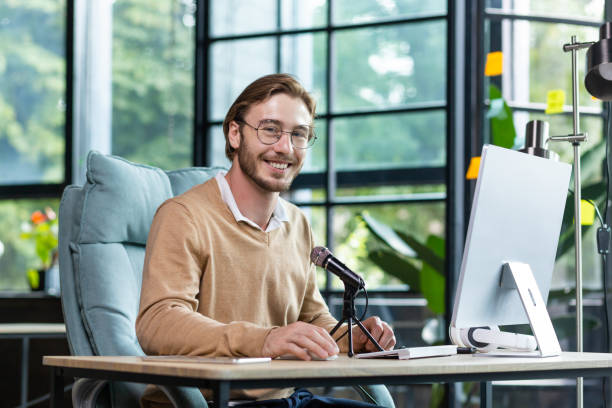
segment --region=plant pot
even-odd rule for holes
[[[31,269],[27,271],[27,278],[31,291],[45,291],[45,285],[46,269]]]

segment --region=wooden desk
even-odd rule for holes
[[[346,386],[350,385],[431,383],[551,378],[568,378],[612,375],[612,354],[564,352],[560,357],[541,358],[477,357],[466,355],[410,360],[365,360],[353,359],[343,356],[334,361],[302,361],[278,360],[267,363],[238,365],[198,363],[176,363],[143,361],[140,357],[110,357],[44,356],[43,364],[52,367],[54,371],[52,386],[52,407],[60,407],[63,388],[63,376],[69,376],[159,384],[192,386],[213,389],[215,407],[227,407],[230,388],[302,387],[319,386]]]
[[[19,407],[27,407],[28,393],[29,361],[30,340],[42,338],[46,339],[53,338],[66,338],[66,329],[64,324],[54,323],[13,323],[9,324],[0,324],[0,339],[21,339],[22,346],[21,353],[21,387],[20,391],[21,397]]]

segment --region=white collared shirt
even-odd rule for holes
[[[226,172],[220,172],[214,177],[219,187],[222,199],[229,208],[237,222],[243,221],[257,229],[262,230],[261,227],[251,220],[242,215],[237,205],[234,197],[225,176]],[[282,203],[282,199],[278,197],[276,206],[269,221],[265,232],[269,232],[280,227],[283,222],[287,222],[289,221],[284,207]]]

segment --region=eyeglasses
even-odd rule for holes
[[[290,131],[284,131],[279,121],[267,119],[260,121],[257,128],[242,120],[235,120],[238,122],[245,124],[253,129],[257,131],[257,136],[260,142],[266,145],[271,145],[277,143],[281,138],[283,133],[287,133],[290,137],[293,147],[300,149],[306,149],[312,146],[317,138],[312,127],[307,125],[301,125],[296,127]]]

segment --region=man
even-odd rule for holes
[[[327,358],[347,349],[346,335],[339,347],[328,332],[337,322],[330,314],[317,288],[315,268],[308,258],[314,243],[308,221],[298,208],[279,197],[279,193],[288,189],[302,167],[307,149],[314,141],[313,123],[315,112],[315,101],[294,78],[283,73],[260,78],[248,86],[229,109],[223,125],[226,141],[226,154],[232,163],[230,170],[162,204],[156,214],[148,237],[139,313],[135,331],[146,354],[217,356],[268,356],[273,358],[289,354],[308,361],[313,356]],[[390,349],[395,345],[395,338],[389,325],[372,316],[363,322],[383,348]],[[287,390],[251,390],[232,397],[286,397]],[[374,347],[360,331],[353,329],[353,342],[356,351],[375,351]]]

